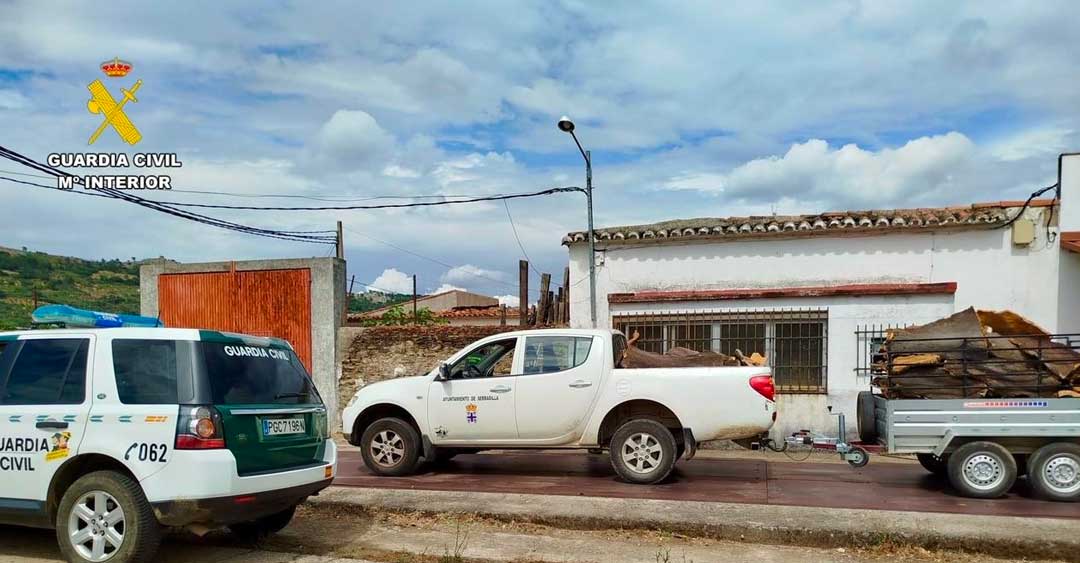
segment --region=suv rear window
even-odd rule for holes
[[[113,363],[119,399],[123,404],[177,404],[191,401],[190,380],[190,350],[188,342],[164,340],[117,339],[112,342]]]
[[[299,360],[291,350],[241,344],[230,344],[215,342],[199,342],[197,348],[201,351],[203,378],[209,385],[212,403],[221,405],[236,404],[321,404],[321,399],[308,374]]]

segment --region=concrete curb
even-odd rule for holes
[[[505,521],[529,522],[567,529],[660,529],[689,536],[745,542],[830,548],[845,547],[868,547],[890,544],[962,551],[1000,557],[1043,558],[1080,562],[1080,520],[1007,517],[767,505],[517,494],[333,487],[308,500],[314,507],[331,509],[348,507],[374,511],[413,512],[428,514],[473,514]]]

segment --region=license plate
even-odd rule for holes
[[[291,417],[293,418],[265,419],[262,421],[263,427],[263,436],[269,436],[297,434],[302,434],[306,433],[306,423],[304,417]]]

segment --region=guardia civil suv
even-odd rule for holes
[[[163,526],[183,526],[198,532],[225,527],[243,536],[259,536],[278,531],[288,524],[297,505],[331,484],[338,451],[329,436],[326,409],[308,374],[290,346],[285,341],[209,331],[150,328],[54,330],[0,333],[0,523],[55,528],[60,548],[68,561],[126,563],[153,560]]]

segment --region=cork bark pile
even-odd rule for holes
[[[888,331],[885,342],[875,358],[873,382],[887,398],[955,399],[960,398],[1037,398],[1080,397],[1080,352],[1076,348],[1080,343],[1070,344],[1054,337],[1030,321],[1011,311],[980,311],[970,308],[946,318],[924,325]]]
[[[711,352],[700,352],[684,347],[674,347],[663,354],[645,351],[637,348],[636,344],[641,336],[636,331],[628,341],[628,346],[625,352],[622,363],[623,368],[697,367],[744,366],[765,366],[768,360],[761,354],[756,352],[746,355],[740,350],[735,350],[735,356]]]

